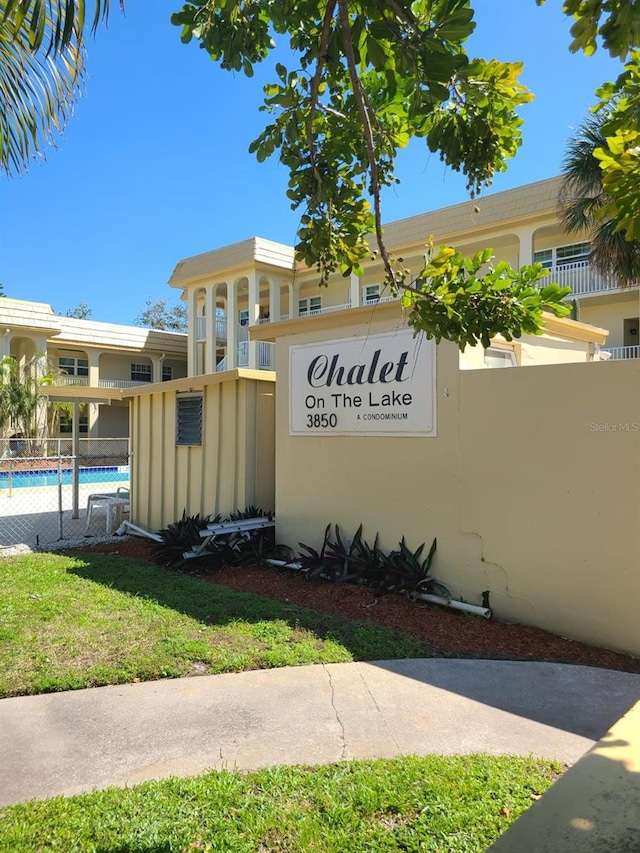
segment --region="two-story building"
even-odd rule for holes
[[[257,237],[179,261],[168,283],[184,292],[189,308],[189,332],[188,369],[190,377],[238,367],[273,370],[273,347],[269,342],[249,340],[248,327],[283,320],[340,311],[395,298],[383,288],[384,274],[380,262],[369,261],[361,278],[333,276],[328,287],[319,287],[316,271],[295,263],[293,248]],[[578,300],[580,321],[609,330],[605,358],[640,358],[638,284],[622,288],[617,281],[594,272],[589,263],[589,235],[567,235],[558,221],[558,196],[561,178],[550,179],[391,223],[384,228],[388,250],[404,259],[404,265],[416,273],[421,269],[426,243],[431,234],[436,245],[452,245],[468,256],[490,245],[497,259],[509,261],[514,267],[539,261],[549,270],[550,279],[572,288],[570,298]],[[488,353],[485,366],[494,366],[499,362]],[[473,366],[483,366],[474,355]]]
[[[81,402],[79,433],[91,438],[114,438],[129,436],[129,403],[120,396],[123,389],[180,378],[187,374],[187,337],[179,333],[58,316],[48,304],[5,298],[0,298],[0,357],[12,356],[21,364],[32,363],[44,381],[40,389],[41,395],[53,403]],[[72,432],[72,419],[69,406],[60,406],[59,416],[53,420],[57,435],[64,435]]]

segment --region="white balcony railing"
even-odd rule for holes
[[[118,380],[98,380],[98,387],[114,389],[123,389],[143,385],[150,384],[150,382],[140,381]]]
[[[602,347],[602,351],[610,354],[610,360],[631,359],[640,359],[640,345],[635,345],[633,346],[609,347]]]
[[[88,377],[69,375],[60,375],[55,377],[54,384],[61,386],[88,386],[89,382]]]
[[[201,316],[196,317],[196,341],[203,341],[207,339],[206,324],[207,317]],[[227,326],[225,317],[216,317],[216,337],[218,341],[222,341],[226,340],[227,334]]]
[[[581,261],[550,268],[546,282],[554,281],[563,286],[571,287],[571,296],[585,296],[613,291],[623,290],[615,279],[604,276],[594,270],[588,261]],[[637,288],[638,282],[628,287]]]
[[[275,344],[266,342],[257,342],[257,369],[262,370],[275,370]],[[237,368],[249,368],[249,341],[243,341],[238,343],[237,352]],[[228,361],[226,357],[220,361],[216,367],[216,372],[224,371],[228,369]]]

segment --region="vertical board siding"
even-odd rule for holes
[[[203,383],[203,446],[175,446],[176,391],[164,390],[133,397],[131,402],[132,470],[132,521],[153,532],[178,519],[184,510],[189,514],[224,514],[251,504],[259,504],[267,509],[274,509],[275,431],[274,382],[240,378],[220,382],[216,376],[208,384],[205,377],[198,377]]]

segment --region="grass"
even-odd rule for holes
[[[293,665],[427,656],[430,651],[416,638],[380,626],[366,625],[246,593],[240,593],[194,578],[129,559],[103,554],[68,555],[40,553],[3,560],[0,564],[0,696],[5,697],[187,675],[192,671],[216,673]]]
[[[296,851],[300,853],[385,853],[389,851],[455,853],[483,852],[551,783],[559,771],[559,765],[537,759],[475,755],[450,757],[435,756],[347,762],[320,768],[272,768],[247,775],[224,771],[186,780],[173,779],[67,798],[61,797],[12,806],[0,811],[0,853],[29,853],[54,850],[77,853],[257,853]]]

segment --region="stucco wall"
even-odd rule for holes
[[[96,426],[97,430],[96,437],[104,438],[129,437],[129,409],[127,405],[117,404],[113,405],[100,405],[98,408],[98,418]]]
[[[583,323],[597,323],[610,331],[607,341],[607,346],[614,347],[624,346],[624,319],[640,316],[640,291],[635,290],[621,294],[611,294],[607,297],[598,297],[584,298],[580,300],[580,318]]]
[[[640,598],[640,426],[640,394],[640,362],[566,364],[506,370],[459,371],[457,347],[446,342],[437,348],[437,437],[289,436],[288,385],[289,345],[384,332],[398,327],[397,321],[369,322],[278,338],[276,425],[277,539],[295,547],[299,541],[318,545],[326,524],[337,521],[346,532],[354,532],[361,522],[370,542],[379,531],[383,548],[394,548],[403,534],[412,547],[438,536],[435,572],[455,595],[480,604],[481,591],[490,590],[491,603],[500,618],[525,621],[574,638],[633,653],[640,653],[640,636],[637,629],[637,603]],[[629,424],[626,430],[606,425]]]
[[[131,472],[132,490],[131,520],[151,530],[156,530],[179,518],[185,508],[189,515],[225,513],[253,504],[268,510],[274,508],[274,375],[260,380],[239,377],[240,370],[168,383],[161,383],[131,394],[132,454]],[[176,446],[176,393],[185,390],[203,390],[203,441],[201,446]]]
[[[140,364],[151,365],[152,363],[149,357],[139,353],[101,353],[99,361],[100,380],[122,380],[127,381],[131,379],[131,364]]]

